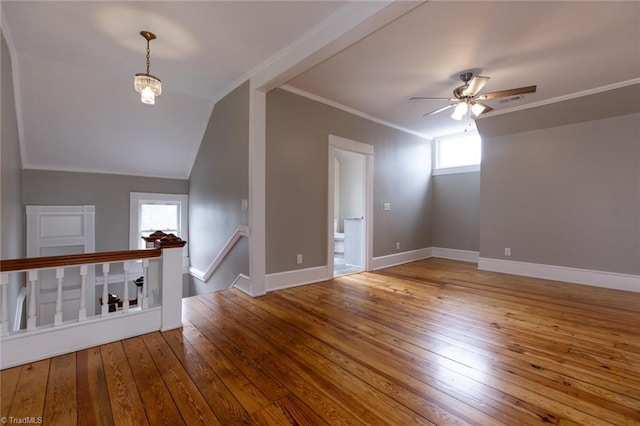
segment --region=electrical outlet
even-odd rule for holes
[[[303,260],[302,254],[297,254],[296,259],[297,264],[302,264]]]
[[[511,256],[511,248],[505,248],[504,251],[505,256]]]
[[[396,250],[400,250],[400,242],[396,242]]]
[[[247,210],[248,208],[248,200],[246,199],[242,199],[241,204],[241,209],[243,210]]]

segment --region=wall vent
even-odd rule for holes
[[[517,95],[511,97],[500,99],[499,102],[500,103],[502,104],[511,102],[523,99],[525,98],[521,95]]]

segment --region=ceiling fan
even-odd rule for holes
[[[422,115],[427,116],[439,113],[448,109],[455,108],[451,116],[453,119],[460,120],[467,115],[469,109],[475,117],[493,110],[494,109],[480,101],[489,100],[502,97],[514,96],[529,93],[535,93],[537,85],[517,88],[481,94],[479,92],[489,80],[489,77],[477,76],[470,72],[465,72],[459,75],[464,84],[453,90],[454,98],[428,97],[413,97],[409,100],[445,100],[453,102],[453,103]]]

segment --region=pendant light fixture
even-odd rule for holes
[[[136,91],[141,94],[141,103],[152,105],[155,104],[155,97],[161,95],[162,91],[162,87],[160,79],[150,74],[150,54],[149,41],[156,39],[156,35],[148,31],[143,30],[139,33],[147,41],[146,52],[146,73],[139,73],[134,76],[134,87]]]

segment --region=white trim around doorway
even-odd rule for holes
[[[331,279],[334,275],[334,264],[333,255],[334,235],[333,231],[334,215],[334,199],[335,191],[334,182],[335,162],[336,149],[352,152],[365,155],[365,228],[364,245],[365,249],[364,270],[370,271],[372,266],[373,258],[373,171],[374,148],[373,145],[359,142],[330,134],[328,141],[328,188],[327,241],[327,271]]]

